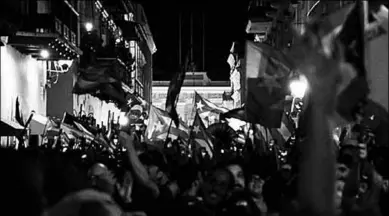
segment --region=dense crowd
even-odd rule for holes
[[[75,149],[66,149],[60,145],[46,145],[39,147],[18,149],[1,149],[1,195],[2,215],[116,215],[259,215],[299,215],[298,191],[299,167],[294,155],[299,154],[298,147],[290,152],[290,159],[280,164],[271,150],[264,152],[255,147],[247,148],[240,154],[233,152],[216,155],[211,159],[203,154],[189,154],[179,140],[167,140],[164,149],[158,149],[140,141],[141,132],[130,134],[121,130],[118,143],[125,149],[118,148],[114,153],[91,146]],[[356,124],[343,138],[337,150],[336,177],[333,202],[338,215],[385,215],[389,212],[385,203],[388,199],[387,171],[384,162],[387,158],[387,148],[371,147],[374,137],[360,124]]]

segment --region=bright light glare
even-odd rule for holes
[[[46,58],[45,59],[49,57],[50,56],[50,52],[49,54],[48,50],[44,50],[46,49],[42,50],[41,50],[40,54],[42,58]]]
[[[90,32],[90,30],[91,32],[93,28],[93,24],[89,22],[87,22],[86,24],[85,22],[85,27],[86,31]]]
[[[119,123],[121,126],[125,126],[128,125],[129,121],[128,116],[127,118],[126,113],[122,112],[121,114],[120,112]]]
[[[305,94],[308,87],[308,82],[306,78],[306,77],[301,75],[298,80],[292,80],[289,87],[290,87],[291,93],[293,97],[302,98],[303,98]]]

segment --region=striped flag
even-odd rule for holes
[[[270,131],[272,139],[273,139],[277,142],[279,146],[284,146],[285,142],[291,137],[294,131],[294,125],[293,127],[294,122],[284,113],[282,119],[281,125],[280,128],[271,128]]]
[[[76,138],[80,138],[83,137],[83,132],[78,129],[74,123],[74,117],[69,114],[66,111],[60,125],[60,129],[62,129],[62,132],[66,134],[68,138],[72,139]]]
[[[136,96],[133,94],[129,93],[126,95],[127,105],[131,108],[136,105],[142,105],[142,101]]]
[[[212,158],[213,156],[213,149],[211,141],[206,131],[206,129],[198,113],[196,113],[190,134],[190,138],[189,144],[192,140],[193,141],[198,144],[199,147],[205,148],[205,149],[210,157]]]
[[[220,114],[220,119],[224,119],[233,118],[248,122],[249,122],[246,117],[245,107],[241,107],[239,108],[233,109],[225,113]]]
[[[284,54],[270,46],[262,43],[255,43],[248,41],[246,44],[246,100],[245,108],[247,117],[253,123],[258,123],[266,127],[273,128],[280,128],[284,107],[285,97],[287,93],[287,84],[288,78],[291,72],[291,64]]]
[[[365,23],[367,23],[367,18],[365,21],[365,15],[367,14],[363,0],[358,0],[342,25],[342,28],[337,37],[344,46],[345,48],[344,56],[346,62],[350,63],[354,68],[356,72],[356,75],[346,87],[338,96],[337,111],[343,118],[349,121],[354,120],[354,113],[355,109],[361,101],[365,100],[369,90],[368,84],[366,79],[365,56],[365,36],[364,38]]]
[[[89,67],[89,68],[82,70],[80,70],[80,74],[78,75],[77,80],[73,89],[73,93],[80,94],[91,93],[96,92],[101,84],[114,83],[118,81],[107,74],[109,74],[107,71],[110,69],[107,67]]]
[[[187,64],[189,60],[189,54],[186,59],[186,61],[185,66],[181,68],[181,70],[176,73],[173,77],[173,78],[170,82],[167,94],[166,102],[166,106],[165,109],[174,122],[177,127],[179,127],[179,117],[176,108],[176,101],[177,101],[183,84],[185,79],[185,73],[186,75],[185,67]]]
[[[368,97],[373,101],[377,103],[383,107],[387,112],[388,110],[388,46],[388,10],[385,6],[381,6],[380,10],[374,14],[376,21],[369,24],[368,29],[372,29],[372,32],[381,33],[366,43],[367,77],[370,89],[370,93]]]
[[[180,137],[187,139],[189,136],[189,129],[187,125],[182,121],[180,121],[180,124],[178,128],[174,125],[171,124],[172,120],[166,111],[160,109],[152,105],[150,107],[148,124],[146,132],[146,136],[149,140],[153,141],[158,140],[165,140],[168,132],[169,136],[173,136]],[[170,131],[169,131],[169,127],[170,127]]]
[[[199,114],[201,118],[204,118],[210,115],[211,114],[219,114],[223,113],[228,112],[228,109],[221,107],[218,106],[206,99],[196,92],[195,91],[194,106],[195,108],[197,113]]]

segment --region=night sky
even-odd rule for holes
[[[190,49],[190,14],[193,13],[193,22],[194,60],[198,71],[207,71],[209,77],[213,80],[229,80],[229,65],[226,63],[233,40],[243,41],[246,36],[245,29],[247,21],[248,0],[242,0],[225,1],[217,0],[182,0],[177,3],[174,1],[150,0],[140,0],[136,2],[142,3],[157,47],[157,51],[154,55],[153,61],[154,67],[154,80],[169,80],[174,73],[179,70],[179,14],[182,13],[182,61],[184,62],[186,56]],[[203,70],[202,40],[203,36],[202,31],[202,17],[204,17],[205,41],[204,45],[205,49],[205,62]]]

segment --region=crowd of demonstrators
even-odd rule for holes
[[[303,36],[297,37],[296,42],[290,53],[293,57],[294,69],[307,78],[310,90],[307,96],[307,106],[301,117],[298,129],[283,148],[287,148],[288,154],[282,161],[279,157],[277,144],[272,140],[263,140],[255,142],[249,136],[241,149],[230,148],[235,140],[213,135],[212,157],[205,149],[193,147],[194,143],[184,143],[179,139],[173,140],[167,139],[162,143],[145,139],[145,126],[138,131],[134,125],[126,125],[112,132],[109,136],[114,138],[109,145],[88,144],[83,138],[75,144],[64,145],[61,139],[41,145],[31,142],[29,146],[19,146],[19,148],[0,148],[0,215],[21,216],[152,216],[175,215],[202,216],[290,216],[298,215],[321,216],[380,216],[389,215],[388,202],[388,182],[389,174],[386,164],[389,158],[389,149],[387,140],[380,138],[388,134],[381,134],[371,128],[365,118],[360,118],[361,112],[354,112],[356,121],[343,128],[338,141],[332,135],[336,110],[344,73],[349,69],[342,57],[341,48],[335,43],[334,53],[330,56],[323,50],[316,26],[308,26]],[[387,117],[380,122],[387,123]],[[223,147],[218,149],[216,143]]]
[[[298,181],[300,177],[298,162],[290,160],[268,169],[276,159],[270,150],[266,155],[254,148],[241,154],[234,154],[204,165],[204,157],[189,156],[179,144],[179,140],[168,140],[163,150],[145,147],[146,143],[141,143],[138,134],[121,131],[119,135],[119,144],[126,149],[111,153],[95,149],[83,149],[64,151],[60,148],[54,148],[46,146],[25,148],[17,150],[4,148],[0,150],[2,176],[1,181],[1,195],[2,215],[45,215],[49,216],[74,215],[144,215],[152,216],[165,215],[197,215],[210,216],[245,215],[249,216],[300,215],[298,192]],[[333,200],[337,215],[361,215],[378,216],[388,214],[386,202],[388,198],[387,173],[382,163],[387,160],[387,155],[370,157],[377,150],[373,143],[374,135],[362,124],[355,124],[341,141],[337,152],[336,177]],[[386,147],[379,152],[387,151]]]

